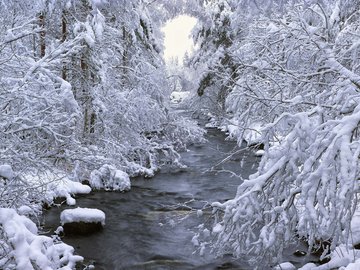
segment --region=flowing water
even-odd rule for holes
[[[123,193],[113,192],[96,192],[77,199],[77,206],[81,207],[98,208],[106,213],[106,226],[101,232],[88,236],[65,236],[62,241],[75,247],[76,252],[85,258],[86,262],[95,264],[95,269],[115,270],[120,269],[205,269],[252,269],[244,259],[234,259],[230,256],[222,258],[217,258],[207,252],[200,256],[192,240],[200,224],[210,224],[210,217],[208,204],[214,201],[224,201],[235,196],[237,186],[242,182],[240,177],[232,177],[234,173],[246,177],[255,171],[259,160],[251,151],[241,151],[228,158],[230,153],[239,150],[234,142],[225,140],[225,135],[216,129],[208,129],[207,135],[208,143],[190,147],[188,152],[182,153],[182,161],[189,167],[180,171],[164,170],[151,179],[137,178],[132,180],[132,188],[130,192]],[[45,220],[47,228],[54,228],[58,227],[60,212],[67,207],[50,209],[45,215]],[[293,257],[290,251],[285,258],[300,265],[304,259]],[[199,215],[197,209],[204,209],[203,215]]]

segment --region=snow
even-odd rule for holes
[[[261,136],[262,138],[261,128],[262,130],[262,125],[259,123],[252,123],[254,124],[250,124],[248,128],[244,130],[243,138],[247,143],[248,145],[259,144],[257,143],[262,143]]]
[[[7,164],[2,164],[4,165],[0,165],[0,177],[2,177],[8,179],[12,179],[14,176],[15,175],[13,171],[11,166]]]
[[[60,219],[61,225],[63,225],[67,223],[77,222],[94,223],[100,222],[104,227],[105,223],[105,213],[99,209],[83,208],[78,207],[74,209],[67,209],[61,212]]]
[[[263,150],[258,150],[255,152],[255,156],[256,156],[260,157],[264,155],[265,151]]]
[[[116,169],[113,165],[104,164],[100,169],[92,171],[90,175],[90,184],[92,188],[99,189],[112,190],[125,191],[130,190],[131,186],[129,175],[125,172],[121,170]]]
[[[37,225],[25,216],[18,215],[14,209],[0,208],[0,230],[3,230],[7,242],[0,239],[0,243],[2,247],[0,251],[0,258],[5,258],[4,260],[0,260],[0,269],[8,269],[27,270],[38,269],[47,270],[56,269],[69,270],[74,268],[77,262],[84,260],[81,256],[74,255],[74,250],[72,247],[60,242],[56,242],[51,238],[46,236],[38,235]]]
[[[302,270],[311,270],[317,267],[317,265],[313,263],[309,263],[305,264],[303,267],[302,266],[299,270],[301,269]]]
[[[303,97],[300,95],[298,95],[296,96],[290,100],[288,100],[286,101],[293,104],[290,105],[295,105],[300,103],[303,102]]]
[[[292,263],[288,262],[283,262],[285,263],[282,263],[274,267],[274,270],[295,270],[296,268]]]
[[[356,261],[349,264],[345,267],[341,267],[338,269],[343,270],[359,270],[360,268],[360,258],[356,260],[354,260]]]
[[[90,1],[93,7],[98,8],[99,8],[108,3],[108,0],[92,0]]]
[[[26,205],[22,205],[24,206],[20,206],[17,210],[17,212],[21,215],[25,215],[25,216],[29,215],[33,215],[34,213],[33,209]]]
[[[65,197],[68,205],[74,205],[76,204],[76,200],[70,195],[73,194],[87,194],[91,192],[91,188],[89,186],[81,184],[82,183],[72,181],[68,179],[64,179],[57,184],[51,183],[50,182],[49,187],[48,196],[49,194],[52,198],[61,197]]]
[[[334,251],[330,253],[331,260],[328,262],[319,266],[315,266],[312,264],[307,264],[300,268],[299,270],[321,270],[336,269],[347,270],[360,269],[360,260],[357,258],[360,258],[360,250],[355,250],[352,246],[348,245],[341,245],[337,247],[336,247]]]
[[[352,219],[351,224],[351,240],[350,238],[351,243],[348,243],[355,245],[360,244],[360,211],[358,210],[356,210]]]
[[[45,201],[50,204],[52,203],[55,198],[62,197],[66,198],[66,203],[69,205],[76,205],[76,200],[71,196],[74,194],[87,194],[91,192],[91,188],[88,186],[81,183],[70,180],[66,174],[62,172],[53,172],[47,171],[43,173],[32,174],[34,173],[28,173],[21,176],[29,183],[33,186],[39,187],[39,191],[41,190],[45,190]]]
[[[188,91],[175,91],[171,93],[170,98],[171,102],[175,103],[179,103],[183,101],[183,100],[189,96],[190,92]]]
[[[236,139],[238,137],[239,133],[239,127],[236,125],[230,124],[226,126],[226,129],[228,133],[228,137],[231,139]]]
[[[213,228],[212,232],[215,233],[219,233],[223,230],[223,226],[219,223],[217,223]]]

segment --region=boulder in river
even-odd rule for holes
[[[60,222],[63,227],[65,234],[72,234],[85,235],[97,232],[101,230],[105,224],[105,213],[99,209],[83,208],[79,207],[74,209],[67,209],[62,212],[60,216]]]

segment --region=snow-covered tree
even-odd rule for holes
[[[331,242],[331,249],[348,237],[350,222],[357,204],[359,165],[358,159],[360,150],[358,133],[359,117],[359,57],[358,44],[359,28],[357,7],[359,1],[332,1],[328,2],[290,1],[282,6],[280,11],[274,3],[271,16],[263,10],[245,17],[241,3],[233,9],[232,19],[248,22],[245,28],[239,29],[234,25],[231,33],[243,32],[242,38],[233,40],[230,49],[232,59],[236,60],[237,76],[233,79],[234,88],[225,101],[226,116],[236,122],[241,130],[251,129],[251,124],[258,122],[264,127],[261,131],[265,152],[257,172],[239,186],[236,197],[224,203],[213,203],[221,218],[216,228],[216,239],[215,248],[220,253],[232,252],[235,256],[250,253],[257,262],[275,263],[280,261],[283,248],[289,243],[300,238],[305,239],[315,250],[325,242]],[[239,132],[239,141],[243,138],[243,132]],[[226,84],[228,77],[221,82]]]

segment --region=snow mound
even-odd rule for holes
[[[179,103],[181,102],[190,95],[190,92],[188,91],[175,91],[171,93],[170,98],[171,102],[174,103]]]
[[[91,188],[89,186],[70,180],[65,173],[59,172],[55,172],[45,171],[47,172],[34,174],[29,173],[23,176],[23,177],[31,186],[38,187],[40,192],[45,192],[45,202],[51,204],[55,198],[62,197],[66,198],[66,203],[69,205],[76,205],[76,200],[71,195],[78,194],[87,194],[91,192]]]
[[[74,255],[74,250],[72,247],[61,242],[56,242],[51,238],[46,236],[38,235],[36,224],[26,217],[18,215],[14,209],[0,208],[0,234],[5,237],[0,239],[0,246],[2,247],[0,250],[0,269],[10,269],[25,270],[40,269],[45,270],[58,269],[67,270],[74,269],[77,262],[83,261],[83,257]]]
[[[78,207],[74,209],[67,209],[61,212],[60,219],[61,225],[63,225],[67,223],[79,222],[90,223],[96,223],[100,222],[104,227],[105,223],[105,213],[99,209],[83,208]]]
[[[296,268],[292,263],[288,262],[283,262],[285,263],[282,263],[278,265],[275,268],[274,266],[274,270],[295,270]]]
[[[347,270],[360,269],[360,250],[356,250],[350,245],[341,245],[337,247],[336,247],[334,251],[331,252],[330,257],[330,261],[322,265],[313,267],[312,264],[307,264],[305,265],[301,268],[298,270],[321,270],[334,269]]]
[[[240,131],[240,130],[239,126],[230,124],[228,126],[227,124],[226,130],[227,128],[228,138],[233,139],[237,139],[239,135]]]
[[[14,176],[15,175],[13,171],[11,166],[6,164],[2,164],[4,165],[0,165],[0,177],[2,177],[8,179],[12,179]]]
[[[351,263],[345,267],[341,267],[340,270],[359,270],[360,268],[360,258],[358,258],[358,259]]]
[[[113,165],[104,164],[100,169],[92,171],[90,177],[90,184],[92,188],[99,189],[112,190],[125,191],[130,190],[131,186],[129,175],[127,173],[117,169]]]
[[[255,156],[260,157],[264,155],[265,151],[263,150],[258,150],[255,152]]]
[[[260,144],[263,142],[262,139],[262,131],[261,133],[262,125],[259,123],[253,123],[244,131],[243,138],[246,142],[249,145],[253,145]]]
[[[63,179],[57,183],[52,182],[49,185],[47,194],[53,199],[59,197],[65,197],[68,205],[76,205],[76,200],[70,195],[77,194],[87,194],[91,192],[91,187],[84,185],[81,183],[72,181],[66,178],[64,179]]]

